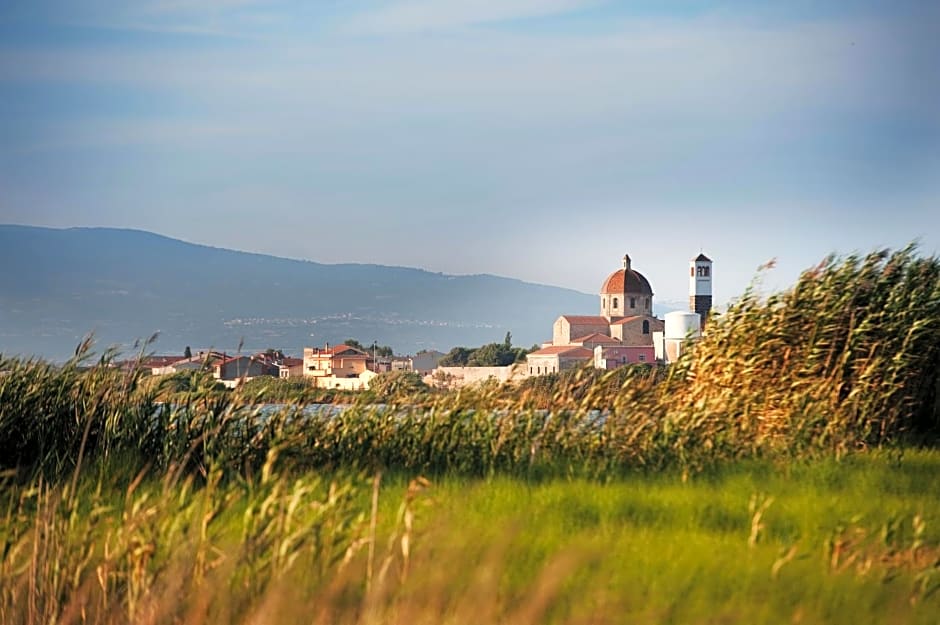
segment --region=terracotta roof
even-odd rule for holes
[[[571,344],[582,344],[587,342],[614,344],[620,344],[619,340],[604,334],[598,333],[594,333],[574,339],[569,340]]]
[[[644,295],[653,295],[652,290],[650,285],[646,278],[638,272],[631,269],[619,269],[611,274],[604,283],[601,289],[601,294],[624,294],[626,293]]]
[[[697,257],[692,260],[696,261],[700,261],[711,262],[713,261],[702,253],[700,253]]]
[[[589,316],[567,315],[562,315],[562,318],[566,319],[570,323],[583,324],[595,324],[601,326],[607,326],[608,322],[606,318],[601,316]]]
[[[553,346],[544,348],[527,354],[531,356],[563,355],[571,357],[577,357],[588,358],[593,357],[593,351],[582,347],[570,346]]]
[[[616,320],[613,320],[609,323],[612,325],[622,325],[643,318],[643,316],[635,315],[621,318]]]

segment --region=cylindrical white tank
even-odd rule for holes
[[[688,337],[699,337],[701,324],[699,314],[690,312],[675,311],[665,314],[664,335],[666,339],[684,339]]]

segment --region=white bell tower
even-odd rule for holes
[[[712,260],[700,253],[697,257],[690,261],[689,311],[699,314],[703,326],[712,307]]]

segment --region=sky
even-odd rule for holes
[[[329,263],[354,262],[409,266],[456,274],[490,273],[594,293],[626,251],[662,301],[686,300],[688,260],[702,251],[714,260],[714,296],[719,304],[739,295],[769,259],[777,267],[759,278],[768,290],[783,288],[830,253],[862,252],[917,241],[925,255],[940,249],[940,4],[933,2],[837,2],[524,0],[6,0],[0,4],[0,222],[58,227],[103,226],[143,229],[198,243]]]

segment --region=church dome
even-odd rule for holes
[[[623,261],[624,267],[612,273],[605,281],[601,289],[601,294],[622,294],[627,293],[643,295],[652,295],[652,289],[647,279],[643,275],[636,271],[631,269],[629,256],[625,255]]]

